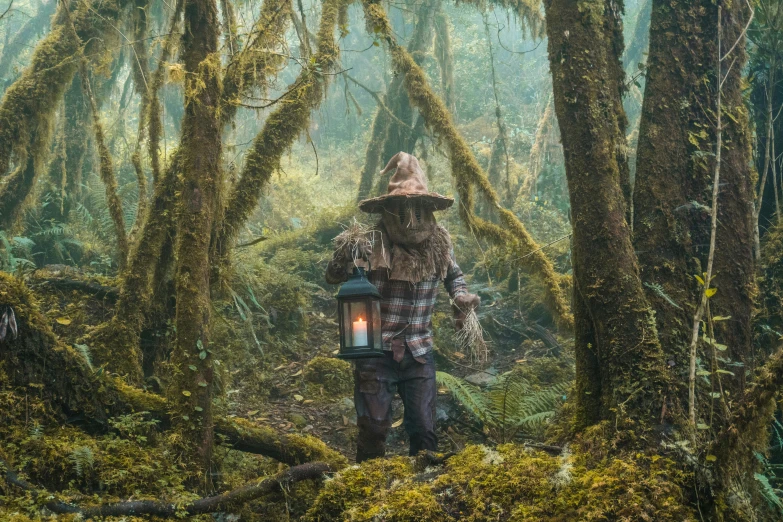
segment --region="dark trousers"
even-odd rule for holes
[[[437,438],[435,432],[435,406],[437,390],[435,375],[435,366],[432,352],[420,357],[423,363],[414,359],[410,351],[406,349],[402,360],[398,362],[394,361],[392,352],[386,352],[384,357],[357,360],[354,369],[354,398],[357,414],[358,435],[356,461],[361,462],[365,460],[385,456],[386,438],[392,422],[392,401],[395,391],[399,393],[404,405],[404,426],[410,438],[410,455],[415,455],[422,450],[437,451]]]

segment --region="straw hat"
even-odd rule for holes
[[[434,210],[445,210],[453,204],[454,199],[432,192],[428,190],[426,176],[419,164],[417,158],[404,152],[400,152],[391,158],[385,168],[381,171],[381,175],[386,175],[391,169],[396,169],[390,179],[387,191],[385,195],[361,201],[358,207],[363,211],[369,213],[380,213],[387,202],[393,200],[410,200],[419,199],[433,207]]]

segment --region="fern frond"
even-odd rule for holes
[[[83,357],[86,363],[91,370],[93,369],[92,361],[91,358],[91,354],[88,346],[84,344],[73,344],[74,349]]]
[[[481,392],[479,388],[457,377],[444,372],[436,372],[436,380],[439,385],[443,386],[449,390],[457,401],[472,415],[480,421],[486,424],[492,424],[494,419],[492,410],[486,396]]]
[[[779,497],[776,489],[771,484],[768,477],[766,475],[759,473],[755,473],[754,478],[759,482],[761,487],[760,489],[763,496],[769,505],[771,507],[776,508],[783,513],[783,500]]]
[[[82,446],[73,450],[69,456],[69,458],[75,467],[77,476],[84,477],[87,472],[92,471],[94,463],[94,454],[91,448],[87,446]]]

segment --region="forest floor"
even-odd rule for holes
[[[288,350],[268,350],[261,359],[235,360],[230,363],[231,384],[226,392],[226,413],[230,416],[245,418],[261,425],[267,425],[286,433],[305,433],[315,436],[353,461],[357,431],[352,389],[353,381],[349,365],[338,362],[333,376],[327,373],[328,385],[319,384],[318,377],[310,378],[308,370],[314,359],[335,359],[339,345],[334,301],[331,294],[324,290],[313,300],[312,309],[307,310],[306,326]],[[56,334],[67,343],[76,345],[89,330],[111,317],[114,297],[111,278],[89,275],[61,265],[50,265],[31,274],[28,283],[41,301],[41,307]],[[529,357],[544,354],[546,350],[540,341],[520,343],[518,338],[501,338],[497,344],[490,343],[489,360],[483,364],[471,363],[468,356],[447,347],[454,337],[446,333],[443,340],[436,339],[436,361],[438,369],[480,386],[494,382],[496,376],[528,362]],[[444,387],[438,393],[437,418],[441,451],[460,451],[466,444],[495,442],[459,405]],[[408,447],[407,435],[402,424],[403,408],[398,396],[393,403],[393,424],[388,438],[387,451],[389,455],[406,455]],[[441,319],[447,317],[443,311],[449,308],[442,295],[438,307]],[[72,289],[66,282],[91,283],[91,288]],[[452,329],[452,320],[448,318],[442,331]],[[95,294],[97,288],[107,289],[109,295]]]

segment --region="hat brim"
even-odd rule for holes
[[[427,193],[423,194],[410,194],[406,195],[394,194],[389,194],[361,201],[359,204],[359,209],[367,213],[381,213],[385,205],[394,200],[413,200],[420,199],[432,206],[434,210],[438,211],[447,209],[453,205],[454,199],[435,193]]]

